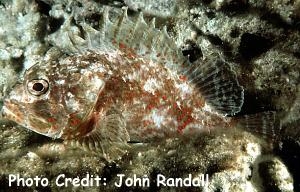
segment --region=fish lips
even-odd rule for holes
[[[62,134],[60,130],[54,129],[50,123],[45,121],[43,118],[40,118],[32,114],[29,114],[26,109],[26,106],[22,105],[21,105],[16,101],[10,99],[6,99],[5,98],[3,107],[1,111],[2,118],[13,121],[23,126],[28,129],[43,135],[53,138],[59,138]]]
[[[2,118],[17,122],[17,123],[21,123],[24,122],[24,113],[20,111],[23,111],[21,106],[18,105],[11,100],[7,99],[5,99],[4,102],[4,104],[1,111]]]

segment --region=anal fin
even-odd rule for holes
[[[71,144],[84,149],[84,150],[95,153],[100,154],[108,161],[116,160],[122,157],[130,147],[127,142],[130,140],[128,133],[126,129],[126,124],[121,114],[120,114],[115,111],[112,112],[110,111],[97,123],[97,127],[85,136],[81,137],[71,140]]]
[[[238,82],[235,74],[227,63],[218,58],[213,60],[203,59],[198,60],[193,63],[188,62],[184,64],[184,74],[189,77],[190,82],[195,84],[198,89],[205,99],[207,104],[211,107],[216,111],[225,115],[233,115],[240,112],[242,106],[244,101],[244,92],[242,86],[240,86]]]

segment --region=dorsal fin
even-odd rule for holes
[[[97,154],[101,154],[108,161],[115,160],[121,157],[130,147],[127,143],[130,139],[128,133],[126,129],[126,124],[121,114],[115,110],[109,110],[105,116],[98,123],[96,128],[92,131],[88,135],[67,141],[65,142],[70,142],[72,146],[76,146],[84,149],[89,152],[94,152]]]
[[[69,49],[69,53],[74,53],[74,47],[80,52],[89,51],[115,52],[116,50],[120,50],[125,54],[140,57],[144,59],[160,63],[173,71],[180,73],[184,73],[189,77],[191,82],[197,85],[197,86],[209,105],[219,112],[226,115],[233,115],[239,112],[244,101],[243,89],[239,84],[234,73],[230,68],[227,63],[218,57],[209,60],[204,58],[200,59],[193,63],[189,62],[187,57],[184,57],[181,51],[175,43],[175,41],[169,36],[165,27],[161,30],[155,29],[155,19],[148,25],[144,19],[141,12],[135,22],[129,19],[127,13],[127,8],[124,9],[121,15],[111,20],[109,18],[110,8],[106,7],[104,10],[102,19],[99,30],[94,29],[89,25],[83,22],[81,25],[86,35],[85,40],[76,33],[68,32],[70,39],[74,46]]]
[[[169,36],[165,27],[161,30],[155,29],[155,19],[149,24],[145,22],[142,11],[134,21],[127,16],[127,8],[124,8],[122,14],[114,19],[110,20],[109,16],[110,8],[106,7],[104,10],[102,19],[100,23],[100,29],[97,30],[85,23],[80,24],[86,34],[86,38],[84,39],[77,33],[68,32],[70,40],[74,45],[67,50],[65,45],[64,48],[69,54],[87,51],[93,51],[97,52],[102,51],[114,51],[119,49],[130,52],[134,55],[157,62],[162,63],[171,69],[177,66],[173,63],[183,63],[187,60],[183,55],[173,39]],[[57,34],[55,38],[60,38]]]

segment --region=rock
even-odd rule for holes
[[[196,1],[191,0],[153,1],[115,1],[39,0],[35,1],[16,0],[0,2],[0,108],[4,98],[26,69],[43,60],[58,59],[67,54],[71,42],[68,36],[61,36],[63,30],[84,36],[80,23],[85,23],[98,29],[104,6],[111,6],[111,18],[121,13],[121,7],[125,5],[129,7],[129,17],[136,19],[137,11],[143,11],[147,21],[155,17],[157,21],[157,28],[161,29],[165,25],[184,54],[189,55],[191,62],[203,57],[213,60],[217,57],[230,65],[237,73],[239,81],[245,90],[245,103],[239,115],[270,110],[277,110],[282,122],[282,129],[277,140],[270,142],[264,139],[259,134],[254,135],[240,129],[224,130],[213,130],[209,133],[203,133],[191,138],[176,138],[156,143],[132,144],[132,149],[118,161],[108,163],[97,155],[71,148],[59,140],[53,140],[32,132],[0,118],[0,189],[7,191],[21,190],[26,191],[68,191],[72,190],[81,191],[188,191],[247,191],[251,192],[270,191],[300,191],[300,179],[297,167],[300,158],[299,151],[299,79],[300,40],[299,29],[299,1],[210,0]],[[190,174],[192,178],[208,175],[209,184],[205,186],[180,188],[157,186],[157,178],[160,174],[168,178],[188,178]],[[57,187],[57,177],[63,174],[69,178],[83,178],[89,176],[105,178],[99,187],[94,185],[87,188],[73,186],[69,181],[68,187]],[[18,187],[16,183],[9,187],[9,176],[12,174],[27,178],[39,177],[48,179],[50,185],[44,186]],[[119,189],[114,183],[119,181],[119,173],[128,177],[149,178],[149,186],[128,186],[124,183]]]

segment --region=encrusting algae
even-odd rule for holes
[[[236,78],[235,74],[227,64],[221,58],[212,62],[202,57],[191,64],[188,57],[183,56],[181,51],[168,34],[165,27],[162,31],[155,28],[155,21],[147,25],[141,13],[134,23],[128,18],[126,8],[121,16],[112,21],[109,18],[109,10],[105,9],[101,29],[97,30],[84,23],[82,25],[86,39],[66,31],[74,47],[69,49],[70,55],[59,61],[47,61],[35,65],[26,71],[23,83],[17,84],[10,94],[4,101],[3,114],[5,118],[12,120],[29,129],[52,138],[62,138],[68,143],[76,144],[92,151],[101,153],[108,160],[113,160],[120,157],[130,146],[130,142],[151,142],[174,137],[187,137],[214,129],[235,127],[239,125],[248,130],[268,135],[273,137],[278,126],[275,121],[275,112],[268,112],[236,118],[232,116],[240,111],[244,100],[244,93]]]

